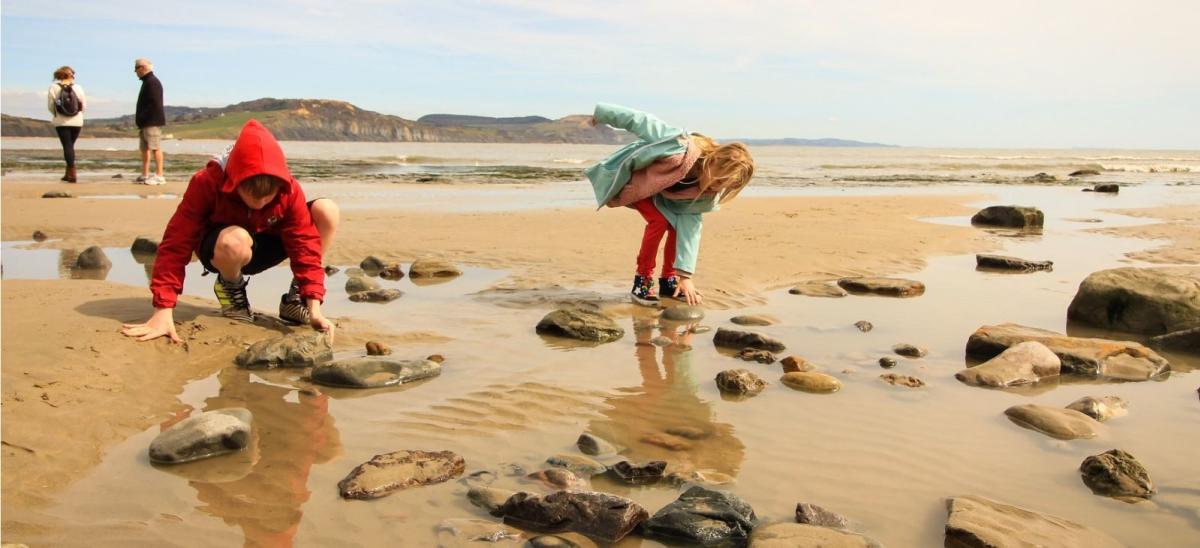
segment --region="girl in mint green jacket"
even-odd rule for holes
[[[600,103],[595,108],[592,124],[603,123],[628,131],[639,138],[584,171],[593,186],[598,205],[613,207],[627,206],[636,209],[647,222],[637,262],[637,270],[631,295],[635,303],[654,306],[659,302],[652,283],[657,249],[664,233],[667,237],[659,286],[660,294],[684,299],[689,304],[698,304],[701,299],[692,282],[698,255],[703,213],[717,210],[720,204],[733,199],[750,181],[754,168],[753,159],[742,143],[718,144],[710,138],[670,126],[650,114],[615,105]]]

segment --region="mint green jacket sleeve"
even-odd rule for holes
[[[594,110],[594,116],[598,123],[602,123],[628,131],[644,141],[656,141],[672,135],[681,135],[682,130],[669,125],[651,114],[622,106],[606,103],[598,103]]]
[[[676,254],[675,265],[676,269],[690,276],[695,274],[700,246],[702,227],[702,214],[719,210],[719,204],[715,196],[704,196],[695,200],[671,200],[659,194],[654,197],[655,205],[676,231]]]

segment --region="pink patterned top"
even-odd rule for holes
[[[699,151],[689,137],[687,152],[661,158],[644,168],[633,172],[630,181],[622,188],[621,192],[607,203],[607,207],[617,207],[628,206],[643,199],[662,193],[667,198],[676,200],[697,198],[700,194],[699,185],[680,191],[673,192],[665,190],[681,181],[692,168],[699,157]]]

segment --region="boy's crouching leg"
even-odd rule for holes
[[[249,232],[238,226],[228,226],[220,232],[213,250],[212,265],[217,268],[222,278],[228,281],[237,281],[241,279],[242,268],[250,262],[253,254],[253,240]]]
[[[340,220],[340,210],[336,203],[325,197],[314,201],[310,210],[313,221],[320,235],[321,241],[321,253],[323,258],[332,245]]]

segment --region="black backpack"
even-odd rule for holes
[[[60,84],[60,93],[55,101],[55,108],[58,113],[64,116],[72,117],[78,114],[81,110],[81,103],[78,96],[74,91],[72,83],[64,85]]]

